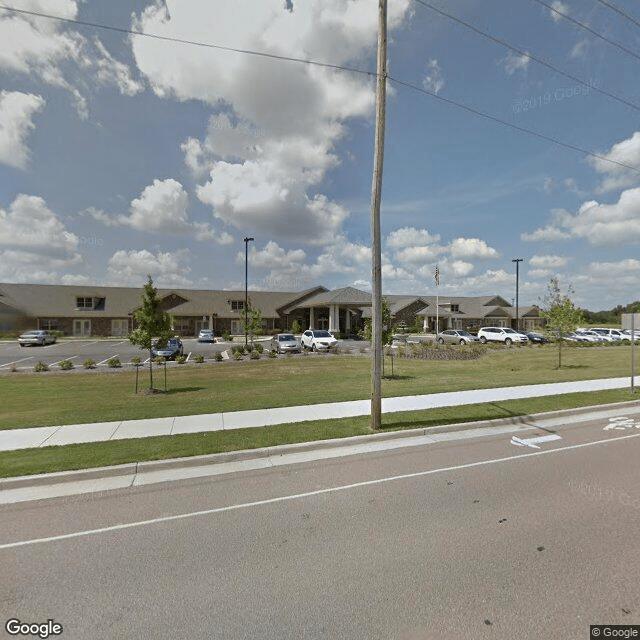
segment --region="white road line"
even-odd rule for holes
[[[272,504],[344,491],[391,482],[433,475],[444,472],[449,472],[513,461],[515,460],[573,450],[640,437],[640,433],[608,439],[573,445],[544,451],[540,451],[435,469],[394,476],[296,494],[198,511],[115,525],[94,529],[75,532],[61,535],[2,544],[0,546],[1,550],[76,538],[157,524],[234,511]]]
[[[560,435],[554,434],[548,435],[525,439],[513,436],[511,440],[511,444],[518,446],[525,446],[533,448],[539,449],[539,443],[557,440],[562,439]]]
[[[24,358],[22,358],[22,359],[0,365],[0,367],[5,367],[13,365],[27,360],[31,360],[35,358],[32,356]]]
[[[114,355],[107,358],[102,361],[98,362],[97,365],[102,365],[108,363],[108,362],[111,358],[115,358],[119,357],[119,353]]]

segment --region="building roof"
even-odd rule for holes
[[[339,305],[345,307],[362,307],[371,306],[371,293],[362,291],[351,287],[347,287],[329,291],[327,290],[309,298],[296,306],[306,308],[335,305]]]

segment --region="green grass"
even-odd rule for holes
[[[0,476],[7,477],[90,468],[142,461],[159,460],[234,451],[279,445],[372,434],[369,417],[363,417],[289,424],[247,429],[122,440],[0,452]],[[627,390],[567,394],[560,396],[462,406],[383,415],[382,431],[394,431],[501,418],[512,418],[565,408],[573,408],[627,401],[638,398]]]
[[[135,371],[23,374],[8,374],[0,377],[1,402],[0,429],[186,415],[363,399],[370,397],[370,359],[358,357],[324,355],[273,360],[216,363],[205,365],[175,367],[167,372],[168,393],[152,395],[135,394]],[[549,346],[490,350],[478,360],[454,361],[394,360],[394,378],[382,380],[384,396],[417,395],[447,391],[613,377],[630,375],[630,347],[563,348],[563,369],[557,369],[557,349]],[[42,448],[0,453],[0,475],[5,477],[205,454],[371,433],[368,416],[350,419],[312,422],[242,430],[169,436]],[[603,392],[594,392],[383,415],[383,430],[395,430],[524,415],[546,411],[637,399],[626,389]],[[155,387],[164,387],[164,374],[160,368],[154,374]],[[139,388],[148,386],[148,374],[140,370]],[[390,360],[386,360],[385,372],[391,374]]]

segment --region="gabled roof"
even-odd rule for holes
[[[297,306],[304,308],[319,307],[323,306],[336,305],[355,307],[371,306],[371,293],[362,291],[351,287],[342,288],[323,292],[311,297]]]

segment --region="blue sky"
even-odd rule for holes
[[[376,0],[181,0],[177,1],[13,0],[0,3],[32,14],[0,9],[0,281],[141,286],[149,273],[159,287],[244,288],[244,236],[250,236],[249,277],[251,289],[299,290],[314,286],[371,288],[370,207],[375,82],[371,74],[252,55],[252,51],[374,73],[377,18]],[[581,306],[597,311],[640,299],[640,9],[632,0],[615,0],[616,11],[600,0],[432,0],[389,0],[389,74],[382,210],[383,292],[435,295],[434,268],[440,266],[440,296],[494,295],[515,299],[515,258],[520,258],[520,305],[539,303],[553,275]],[[132,35],[121,30],[144,32],[167,39]],[[32,15],[56,15],[66,22]]]

